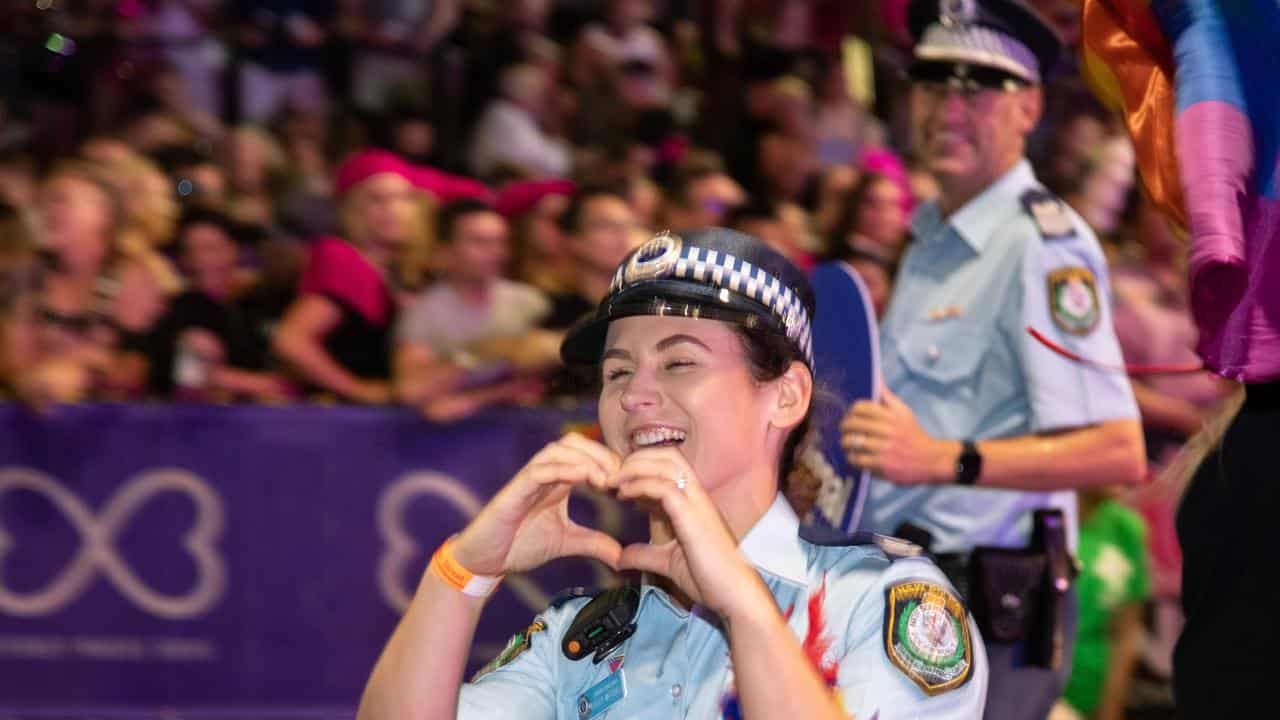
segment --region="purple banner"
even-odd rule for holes
[[[43,418],[13,406],[0,406],[0,717],[350,717],[377,654],[413,592],[432,550],[463,524],[533,454],[587,411],[531,410],[496,412],[450,426],[431,425],[409,412],[353,408],[226,408],[191,406],[66,406]],[[483,664],[561,588],[605,582],[608,570],[590,561],[561,560],[529,576],[510,576],[485,610],[470,666]],[[643,522],[608,498],[583,494],[571,509],[576,519],[633,539],[643,534]]]

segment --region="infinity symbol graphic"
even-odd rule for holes
[[[151,469],[122,485],[104,506],[98,518],[80,498],[53,478],[32,468],[0,468],[0,500],[10,491],[25,489],[46,497],[65,516],[81,537],[82,545],[63,573],[38,592],[15,593],[3,581],[4,558],[16,544],[0,525],[0,612],[32,618],[57,612],[78,598],[100,570],[122,596],[144,611],[168,619],[185,619],[200,615],[215,605],[227,589],[226,567],[215,546],[223,531],[224,515],[221,499],[206,483],[192,473],[174,468]],[[182,539],[182,546],[194,560],[198,572],[195,586],[185,595],[169,595],[154,591],[136,576],[114,548],[115,538],[136,512],[155,496],[174,491],[189,496],[196,510],[194,525]]]
[[[455,530],[459,530],[482,509],[484,503],[467,487],[455,478],[438,472],[415,472],[403,476],[384,490],[378,502],[377,517],[379,532],[384,541],[384,552],[378,564],[378,583],[385,601],[393,608],[402,613],[407,610],[415,588],[404,586],[407,564],[421,553],[421,545],[404,529],[405,506],[420,496],[433,496],[441,498],[458,511],[462,518]],[[510,590],[534,613],[541,612],[549,605],[551,596],[541,589],[535,581],[525,573],[512,573],[504,578],[504,587]],[[597,528],[606,533],[616,536],[622,531],[623,513],[619,504],[611,498],[598,494],[574,490],[596,507],[598,521]],[[601,563],[592,563],[597,585],[603,585],[611,579],[609,573]]]

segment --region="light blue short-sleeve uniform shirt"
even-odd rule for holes
[[[893,558],[883,549],[907,544],[891,540],[859,545],[823,545],[801,539],[797,517],[781,495],[743,541],[740,549],[755,564],[808,656],[850,715],[865,720],[982,718],[988,674],[985,651],[977,629],[942,573],[930,561],[903,551]],[[727,636],[713,613],[680,608],[661,588],[643,584],[634,634],[597,665],[590,657],[572,662],[561,652],[561,639],[588,598],[577,598],[541,613],[528,633],[527,650],[462,687],[459,703],[459,718],[511,717],[548,720],[696,718],[702,720],[738,717],[737,697]],[[625,684],[626,696],[605,707],[585,707],[581,699],[603,683]],[[949,601],[959,613],[940,610]]]
[[[886,385],[912,409],[924,430],[936,438],[977,440],[1010,437],[1139,417],[1126,374],[1069,359],[1028,334],[1032,327],[1061,348],[1098,363],[1118,365],[1123,362],[1113,327],[1107,264],[1096,237],[1078,214],[1043,190],[1026,159],[1021,161],[990,187],[946,219],[934,202],[923,205],[912,219],[913,242],[903,260],[880,332],[883,375]],[[899,486],[877,478],[872,483],[865,525],[876,532],[891,533],[906,521],[932,533],[935,552],[963,552],[977,545],[1024,546],[1029,541],[1030,510],[1060,507],[1068,519],[1070,547],[1075,548],[1077,529],[1073,491],[1035,492],[947,486]]]

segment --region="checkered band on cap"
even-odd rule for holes
[[[610,296],[641,283],[654,280],[683,280],[719,289],[721,298],[727,301],[729,293],[750,300],[766,309],[782,326],[788,339],[800,348],[811,367],[813,363],[811,320],[802,300],[793,290],[769,272],[731,254],[686,244],[677,236],[663,232],[645,243],[615,273],[609,291]]]
[[[934,23],[927,27],[915,49],[915,56],[922,60],[950,62],[961,62],[997,68],[1033,84],[1041,82],[1039,63],[1034,53],[1023,43],[1007,34],[983,26],[955,23]]]

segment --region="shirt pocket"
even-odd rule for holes
[[[992,330],[984,324],[971,320],[958,320],[933,322],[913,327],[910,332],[897,340],[896,351],[907,373],[915,381],[934,386],[974,386],[984,358],[991,343],[995,341]]]

